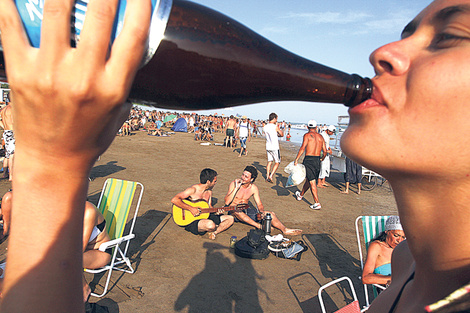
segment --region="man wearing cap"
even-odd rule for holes
[[[324,139],[326,147],[326,155],[321,163],[321,168],[317,185],[320,188],[324,188],[329,186],[326,182],[325,177],[329,177],[330,171],[330,159],[329,154],[333,153],[331,151],[329,141],[330,143],[330,136],[334,133],[336,129],[334,125],[329,125],[325,130],[321,132],[321,135]]]
[[[303,154],[305,151],[305,156],[303,161],[306,171],[306,180],[301,192],[297,190],[295,194],[298,201],[301,201],[304,195],[310,187],[313,196],[314,204],[310,206],[311,209],[318,210],[321,208],[319,201],[316,182],[319,176],[322,159],[320,157],[321,152],[323,151],[323,159],[327,155],[327,150],[324,138],[316,131],[317,124],[315,120],[310,120],[307,125],[308,131],[303,137],[303,141],[296,158],[293,164],[298,165],[298,160]]]

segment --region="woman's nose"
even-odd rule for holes
[[[376,75],[380,75],[384,73],[388,73],[391,75],[401,75],[405,73],[409,68],[410,64],[410,58],[407,54],[406,45],[405,39],[387,44],[375,50],[370,56],[370,63],[373,65]]]

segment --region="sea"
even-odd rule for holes
[[[306,129],[291,128],[290,133],[291,137],[290,142],[291,142],[300,147],[302,143],[304,134],[308,132],[308,130]],[[335,135],[330,136],[331,140],[330,141],[330,147],[336,147],[336,144],[337,145],[339,149],[339,139],[337,142]],[[284,136],[285,137],[279,138],[282,141],[287,141],[286,137],[287,135],[287,131],[285,131]]]

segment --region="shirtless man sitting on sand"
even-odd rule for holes
[[[171,202],[180,208],[190,211],[194,217],[200,216],[202,208],[194,207],[183,202],[183,200],[199,201],[204,199],[212,208],[211,200],[212,190],[217,181],[217,172],[209,168],[201,170],[200,177],[200,183],[192,186],[174,196]],[[203,235],[207,232],[209,232],[209,238],[213,240],[215,239],[217,234],[229,228],[234,223],[234,218],[229,215],[220,215],[215,213],[211,213],[208,219],[203,219],[197,220],[184,227],[186,231],[188,231],[196,235]]]
[[[263,218],[266,213],[270,213],[272,217],[272,226],[280,230],[285,235],[299,235],[303,231],[299,229],[290,229],[284,226],[273,212],[265,211],[261,201],[258,188],[254,183],[255,180],[258,174],[256,169],[252,166],[246,166],[240,179],[236,179],[230,183],[228,192],[224,199],[226,206],[229,205],[248,204],[248,200],[253,196],[256,205]],[[259,221],[253,219],[244,212],[232,212],[231,214],[237,218],[237,220],[261,229],[262,226]]]

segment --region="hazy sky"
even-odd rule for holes
[[[226,14],[280,46],[296,54],[319,63],[350,73],[356,73],[362,76],[373,77],[373,69],[368,60],[370,53],[379,46],[399,39],[402,28],[432,1],[426,0],[287,0],[191,0]],[[257,119],[267,119],[270,112],[277,112],[279,119],[294,122],[305,122],[313,118],[320,123],[336,124],[338,115],[347,115],[347,108],[338,104],[322,104],[302,102],[271,102],[212,111],[224,115],[237,114],[245,115]]]

